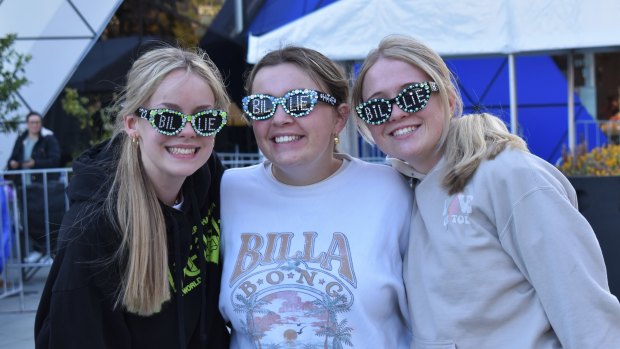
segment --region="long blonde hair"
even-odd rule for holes
[[[433,50],[421,42],[411,37],[403,35],[390,35],[382,39],[377,48],[370,51],[363,63],[352,90],[351,107],[353,108],[363,102],[363,87],[364,79],[369,69],[382,57],[397,60],[411,65],[419,69],[427,75],[438,85],[441,104],[443,112],[444,131],[437,147],[438,151],[445,141],[451,117],[461,117],[463,107],[463,103],[458,90],[455,78],[441,57]],[[355,122],[360,133],[367,142],[374,143],[367,124],[359,118],[355,117]],[[450,104],[452,99],[452,111]]]
[[[163,303],[171,298],[168,281],[168,251],[165,218],[156,193],[144,170],[138,146],[134,145],[124,131],[124,118],[132,114],[150,98],[159,86],[162,80],[172,71],[181,70],[198,75],[204,79],[213,91],[215,98],[214,108],[228,110],[230,100],[227,94],[222,77],[215,65],[204,52],[198,49],[190,50],[173,47],[159,47],[144,54],[135,61],[127,77],[127,84],[120,97],[115,104],[116,113],[116,125],[113,139],[120,137],[121,146],[119,162],[113,182],[106,201],[106,210],[112,222],[116,224],[122,238],[116,257],[125,268],[118,294],[116,305],[122,304],[127,311],[141,315],[149,315],[159,312]]]
[[[470,114],[457,118],[452,118],[444,149],[444,156],[446,163],[446,172],[442,181],[443,186],[447,189],[450,194],[461,192],[472,177],[482,161],[491,160],[507,148],[519,149],[523,151],[528,151],[525,141],[519,137],[509,132],[504,122],[499,118],[488,113]]]

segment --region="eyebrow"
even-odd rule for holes
[[[178,105],[173,103],[162,103],[157,107],[153,109],[159,109],[164,108],[171,109],[177,111],[182,112],[182,108]],[[210,109],[214,109],[215,107],[211,105],[201,105],[195,108],[194,108],[191,114],[194,114],[201,111]]]

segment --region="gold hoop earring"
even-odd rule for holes
[[[139,137],[137,133],[135,133],[129,138],[131,138],[131,142],[136,146],[140,145],[139,144],[139,139],[138,139]]]
[[[339,138],[338,136],[334,136],[334,142],[337,146],[340,142]]]

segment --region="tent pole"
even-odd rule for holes
[[[509,83],[510,105],[510,129],[512,134],[517,134],[518,130],[517,102],[516,90],[515,67],[515,61],[514,54],[510,53],[508,56],[509,70]]]
[[[241,0],[235,0],[234,5],[235,3],[235,34],[240,34],[243,30],[243,1]]]
[[[568,96],[568,133],[569,149],[571,154],[574,154],[576,143],[575,125],[574,110],[574,57],[572,52],[570,52],[567,57],[567,74]]]

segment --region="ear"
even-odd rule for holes
[[[455,107],[456,96],[454,92],[452,93],[450,93],[448,98],[449,98],[450,117],[450,119],[454,117]]]
[[[350,110],[350,106],[346,103],[342,103],[337,107],[336,112],[337,110],[336,121],[334,128],[335,134],[339,134],[341,130],[345,127],[349,116]]]
[[[138,122],[137,123],[138,118],[134,115],[127,115],[125,116],[124,117],[124,129],[128,136],[131,137],[135,137],[136,134],[138,134],[137,126]]]

